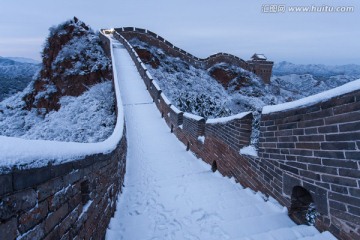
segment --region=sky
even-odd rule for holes
[[[0,0],[0,56],[7,57],[25,57],[40,60],[40,53],[49,28],[75,16],[96,30],[104,28],[131,26],[149,29],[165,38],[177,46],[199,57],[205,58],[209,55],[219,52],[227,52],[238,56],[246,60],[250,58],[253,53],[263,53],[271,60],[277,62],[286,60],[291,62],[304,64],[317,63],[332,65],[347,64],[360,64],[360,1],[355,0],[203,0],[71,0]],[[353,12],[290,12],[291,6],[305,6],[330,7],[347,6],[354,7]]]

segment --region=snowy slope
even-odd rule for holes
[[[149,64],[145,64],[154,78],[171,102],[177,106],[180,110],[203,116],[212,118],[224,116],[232,114],[229,108],[230,105],[229,96],[225,89],[203,69],[197,68],[181,60],[181,59],[168,56],[160,49],[148,45],[135,39],[129,42],[137,48],[146,49],[150,51],[156,58],[160,60],[160,64],[158,68],[154,68]]]
[[[253,122],[252,143],[256,145],[258,141],[260,112],[264,106],[279,104],[292,101],[334,88],[359,78],[356,73],[360,73],[359,66],[353,65],[335,67],[333,71],[327,74],[346,73],[351,75],[338,75],[328,76],[325,74],[320,77],[316,77],[310,74],[292,74],[272,77],[270,84],[265,84],[262,80],[252,73],[240,68],[224,63],[217,64],[209,69],[205,69],[197,68],[178,58],[166,55],[161,49],[149,45],[135,38],[128,41],[137,49],[145,50],[151,53],[153,60],[149,62],[145,63],[147,68],[170,101],[182,111],[200,115],[206,118],[222,117],[248,111],[252,111],[255,118]],[[212,73],[216,67],[229,72],[235,76],[225,87],[212,77]],[[332,68],[321,65],[311,66],[304,65],[302,73],[308,70],[315,74],[321,74]],[[276,66],[276,73],[284,73],[296,69],[297,65],[284,62]]]
[[[232,179],[221,176],[218,172],[214,174],[208,165],[198,159],[192,154],[186,151],[184,147],[173,134],[170,134],[167,126],[161,117],[126,49],[119,44],[115,51],[116,67],[119,73],[119,82],[125,108],[125,115],[127,123],[128,150],[127,159],[127,170],[123,192],[119,197],[115,214],[110,223],[106,235],[107,240],[149,239],[156,240],[170,239],[175,240],[219,240],[234,239],[291,240],[305,238],[323,240],[331,240],[336,239],[328,232],[321,234],[313,227],[301,225],[297,226],[287,215],[287,211],[272,198],[268,199],[260,193],[256,193],[248,189],[244,189]]]
[[[34,75],[40,68],[39,62],[30,62],[30,60],[26,62],[17,60],[13,58],[8,58],[0,57],[0,101],[18,92],[23,90],[29,83]]]
[[[321,92],[344,84],[359,78],[356,74],[350,75],[353,73],[360,72],[356,65],[348,71],[343,67],[349,75],[333,75],[327,78],[325,73],[322,78],[309,74],[274,75],[271,79],[270,85],[265,84],[255,75],[243,69],[223,63],[218,64],[208,69],[195,68],[195,67],[178,58],[168,56],[160,49],[142,42],[137,39],[133,39],[129,42],[137,49],[145,49],[150,52],[155,59],[159,60],[159,66],[155,67],[150,63],[146,63],[146,66],[172,103],[182,110],[206,117],[219,117],[246,111],[261,111],[262,107],[266,105],[273,105],[291,101]],[[215,79],[211,75],[214,68],[219,68],[236,74],[236,77],[230,81],[225,88]],[[290,63],[286,63],[283,67],[277,67],[278,71],[285,71]],[[331,67],[325,67],[315,73],[319,74]],[[341,67],[335,68],[336,72],[340,72]],[[312,69],[310,66],[305,69]]]

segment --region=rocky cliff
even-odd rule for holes
[[[75,17],[55,27],[50,28],[50,33],[45,43],[42,53],[42,67],[23,99],[26,103],[25,109],[29,110],[33,108],[37,109],[39,113],[45,114],[53,110],[57,110],[61,107],[59,101],[62,96],[79,96],[91,86],[95,84],[111,78],[111,63],[101,47],[99,38],[92,29]]]

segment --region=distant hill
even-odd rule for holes
[[[17,62],[24,63],[38,64],[42,63],[40,61],[29,58],[17,57],[4,57],[6,58]]]
[[[273,75],[278,76],[288,75],[293,74],[297,74],[301,75],[306,74],[310,74],[316,77],[328,77],[341,75],[352,76],[359,78],[360,76],[360,65],[351,64],[345,65],[338,65],[334,66],[319,64],[295,64],[285,61],[274,64],[273,71]]]
[[[0,57],[0,101],[14,94],[23,90],[29,83],[34,75],[40,68],[40,62],[31,59],[19,58],[10,58]]]

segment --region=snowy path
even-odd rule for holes
[[[262,239],[329,239],[327,233],[320,235],[314,227],[298,226],[291,221],[281,207],[271,201],[265,202],[259,194],[254,194],[251,190],[243,188],[231,180],[211,171],[209,166],[185,150],[184,146],[170,132],[151,99],[141,78],[137,71],[135,66],[126,50],[120,43],[116,42],[114,50],[115,60],[124,107],[127,130],[128,146],[127,168],[124,191],[119,197],[116,214],[111,221],[105,239],[144,240],[177,239],[181,240]]]

